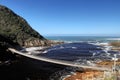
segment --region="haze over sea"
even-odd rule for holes
[[[115,41],[119,41],[120,40],[120,36],[46,36],[47,39],[60,41],[71,42],[98,42],[96,41],[101,42],[106,42]]]

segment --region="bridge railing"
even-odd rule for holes
[[[111,69],[107,67],[95,66],[88,66],[79,64],[75,64],[75,62],[68,61],[60,60],[52,59],[40,56],[37,56],[24,53],[19,51],[12,48],[8,48],[11,52],[24,56],[30,58],[38,60],[52,63],[57,64],[63,65],[67,66],[76,67],[89,68],[95,70],[99,70],[106,71],[104,70],[108,71],[112,70]]]

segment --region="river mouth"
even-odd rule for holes
[[[120,56],[120,55],[119,51],[113,51],[109,49],[108,50],[109,46],[101,46],[93,44],[86,42],[80,42],[78,43],[68,43],[60,45],[54,46],[48,49],[45,54],[40,54],[37,56],[43,56],[49,58],[60,60],[71,61],[75,63],[76,64],[84,65],[89,66],[96,66],[96,63],[99,63],[103,61],[111,61],[114,56],[114,54],[116,54],[118,59]],[[69,67],[65,67],[63,70],[59,71],[58,71],[54,73],[50,76],[50,80],[65,80],[65,78],[74,74],[78,71],[80,71],[80,73],[85,71],[84,70],[83,68]]]
[[[115,53],[116,54],[118,59],[120,56],[118,51],[114,51],[106,49],[105,47],[89,43],[85,42],[81,42],[79,43],[67,43],[59,45],[54,46],[47,49],[45,53],[35,54],[31,54],[37,56],[41,56],[53,59],[68,61],[75,62],[73,63],[83,65],[90,66],[95,66],[97,62],[99,62],[107,60],[111,60]],[[73,67],[65,66],[57,64],[50,63],[36,60],[24,57],[22,57],[19,63],[12,65],[8,71],[4,71],[8,69],[8,67],[6,67],[3,71],[1,67],[1,72],[9,73],[7,74],[0,74],[4,76],[6,75],[9,75],[9,77],[8,78],[12,80],[15,80],[19,78],[21,80],[64,80],[65,78],[74,74],[77,72],[83,73],[85,70],[82,68]],[[14,71],[13,74],[9,71]],[[17,77],[14,77],[14,75],[17,75]],[[8,80],[9,79],[4,79],[4,80]],[[10,75],[8,74],[12,74]]]

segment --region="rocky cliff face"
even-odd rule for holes
[[[45,45],[47,44],[47,40],[37,32],[33,29],[32,28],[27,22],[26,20],[16,14],[11,10],[8,8],[4,6],[1,6],[0,4],[0,35],[1,35],[7,38],[15,43],[17,43],[21,46],[36,46]]]

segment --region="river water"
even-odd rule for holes
[[[58,36],[60,37],[54,36],[51,36],[47,37],[48,39],[60,41],[64,41],[67,43],[51,47],[46,50],[45,50],[44,54],[38,54],[38,56],[42,56],[54,59],[69,61],[71,61],[75,63],[75,64],[79,64],[91,66],[94,66],[96,62],[99,62],[105,60],[111,60],[114,56],[114,54],[117,54],[117,58],[120,58],[120,54],[119,51],[113,51],[109,49],[112,47],[108,46],[99,46],[100,43],[108,44],[106,43],[113,41],[118,41],[119,39],[119,37],[100,37],[102,36],[98,37],[84,36]],[[59,71],[59,70],[55,72],[49,76],[49,80],[62,80],[67,76],[73,74],[77,70],[82,71],[82,68],[78,68],[80,69],[73,67],[65,67],[64,69]]]
[[[45,38],[57,41],[65,41],[65,44],[64,44],[53,46],[47,49],[42,53],[38,54],[34,54],[32,55],[39,56],[43,56],[49,58],[61,60],[74,62],[76,64],[92,66],[95,66],[95,63],[104,60],[111,60],[113,57],[114,59],[114,54],[116,54],[118,59],[119,57],[120,59],[120,52],[118,51],[113,51],[109,49],[112,47],[108,46],[99,46],[99,44],[107,44],[108,42],[115,41],[119,41],[120,39],[119,37],[102,37],[82,36],[50,36]],[[18,63],[9,65],[1,66],[0,67],[0,73],[1,77],[0,79],[7,80],[64,80],[65,77],[72,74],[76,74],[74,72],[78,71],[82,72],[83,70],[83,68],[72,67],[55,64],[39,61],[32,59],[24,57],[23,58],[19,60],[21,61]]]

